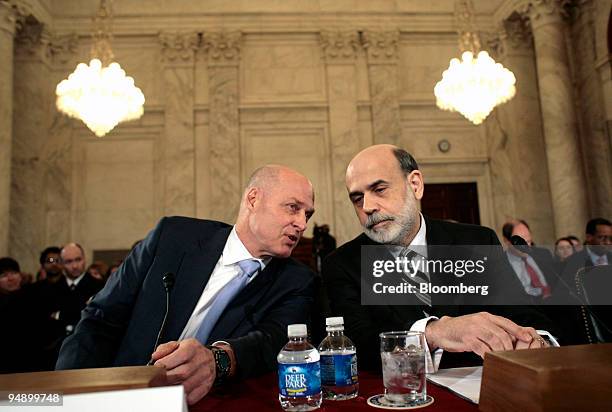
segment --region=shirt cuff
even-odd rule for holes
[[[435,373],[438,369],[443,351],[441,348],[436,349],[433,354],[433,357],[429,348],[427,340],[425,338],[426,360],[426,373]],[[425,333],[425,329],[429,321],[434,320],[438,320],[439,318],[434,316],[430,316],[414,322],[410,328],[410,331],[419,332]]]

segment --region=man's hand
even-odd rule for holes
[[[550,345],[532,328],[526,328],[529,332],[532,337],[533,338],[531,342],[517,341],[514,349],[535,349],[549,347]]]
[[[533,328],[521,327],[508,319],[485,312],[455,317],[445,316],[428,324],[425,330],[426,339],[430,348],[441,348],[446,351],[457,352],[464,352],[471,351],[483,357],[486,352],[493,351],[512,350],[520,346],[529,347],[539,337]]]
[[[195,339],[189,339],[178,342],[172,341],[159,345],[156,350],[152,355],[152,360],[155,361],[154,365],[166,368],[168,384],[183,384],[187,397],[187,401],[189,405],[196,403],[208,393],[212,387],[216,377],[216,370],[214,358],[212,352]]]

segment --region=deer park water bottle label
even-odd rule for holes
[[[321,374],[319,361],[301,364],[279,364],[279,387],[281,395],[295,397],[304,397],[316,395],[321,391]]]
[[[357,369],[357,359],[356,354],[337,355],[321,355],[321,374],[322,384],[328,386],[346,386],[354,384],[358,382]]]

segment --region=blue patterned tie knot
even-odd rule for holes
[[[238,266],[241,268],[243,274],[245,274],[250,278],[251,278],[253,274],[257,272],[260,268],[261,267],[259,261],[252,259],[248,259],[238,262]]]

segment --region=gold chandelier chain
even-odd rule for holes
[[[454,14],[459,40],[459,47],[462,53],[466,51],[471,51],[475,56],[481,49],[481,44],[475,22],[475,15],[472,0],[456,0]]]
[[[111,46],[112,36],[112,23],[113,17],[112,0],[101,0],[100,5],[93,19],[92,45],[91,52],[91,58],[98,58],[104,67],[113,62],[114,56]]]

